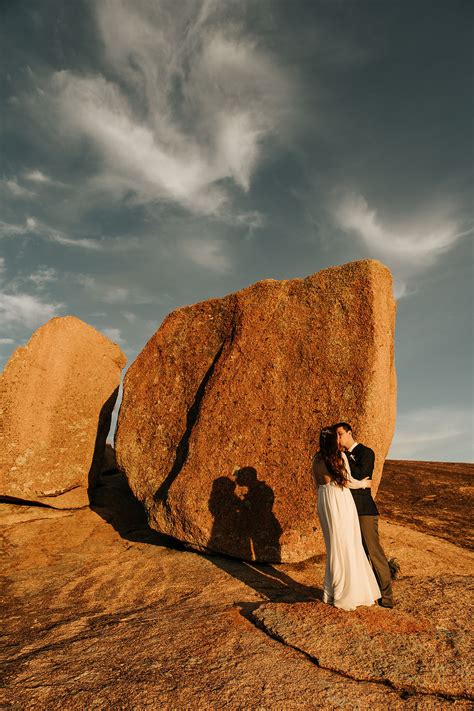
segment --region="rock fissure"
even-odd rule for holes
[[[363,684],[375,684],[387,687],[399,695],[401,699],[406,699],[410,696],[420,695],[421,696],[435,697],[451,702],[467,700],[472,700],[473,698],[470,694],[452,695],[444,694],[440,692],[430,692],[418,689],[412,686],[400,687],[386,679],[362,679],[344,672],[333,666],[321,664],[318,658],[307,652],[299,646],[291,644],[276,632],[268,628],[259,620],[253,617],[253,612],[261,606],[257,604],[253,611],[248,616],[241,612],[239,613],[258,629],[274,640],[289,648],[294,650],[304,656],[316,666],[321,669],[328,671],[348,680]]]
[[[262,281],[227,296],[184,307],[170,314],[129,369],[125,379],[115,441],[118,466],[125,472],[134,493],[147,509],[150,526],[200,550],[205,549],[249,561],[294,563],[322,553],[322,533],[314,524],[315,492],[309,468],[319,429],[342,418],[352,424],[359,438],[375,450],[374,493],[377,487],[394,428],[396,393],[393,347],[396,304],[392,292],[392,280],[389,270],[377,261],[365,260],[321,271],[304,280]],[[346,304],[346,310],[333,307],[336,302]]]
[[[197,390],[193,403],[189,409],[187,415],[186,429],[176,449],[175,460],[171,469],[160,486],[154,494],[154,500],[161,503],[166,507],[170,488],[179,475],[185,464],[189,453],[189,441],[191,437],[193,429],[198,419],[201,404],[205,391],[207,385],[210,380],[224,348],[226,341],[224,340],[214,358],[211,365],[204,376]]]

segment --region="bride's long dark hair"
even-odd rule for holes
[[[321,429],[319,442],[320,446],[320,453],[322,458],[326,465],[330,477],[337,485],[342,487],[346,485],[347,481],[345,466],[338,445],[336,428],[331,427]]]

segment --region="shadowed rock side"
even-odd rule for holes
[[[0,497],[41,502],[57,508],[73,508],[88,505],[88,488],[100,470],[112,412],[117,397],[121,371],[127,361],[119,347],[90,326],[73,316],[52,319],[36,331],[28,343],[14,352],[0,378],[0,401],[1,419],[0,442]]]
[[[298,561],[325,550],[314,516],[316,501],[309,467],[320,427],[340,419],[352,421],[359,439],[371,445],[376,453],[375,488],[378,482],[394,429],[396,387],[393,354],[395,311],[390,271],[380,263],[368,260],[328,269],[303,279],[259,282],[235,294],[185,307],[170,314],[127,372],[115,440],[118,464],[127,476],[133,493],[145,504],[151,527],[201,549],[221,552],[248,560],[275,561]],[[253,471],[258,484],[238,482],[237,471]],[[257,519],[262,513],[270,528],[267,533]]]

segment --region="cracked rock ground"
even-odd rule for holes
[[[2,504],[0,517],[3,549],[2,671],[0,701],[3,709],[181,709],[185,708],[274,709],[471,709],[469,586],[473,555],[463,544],[462,518],[457,510],[458,544],[448,541],[430,517],[429,534],[422,524],[383,517],[380,528],[387,554],[397,557],[403,573],[395,584],[396,608],[392,611],[379,608],[360,608],[354,613],[345,613],[320,603],[325,558],[321,557],[293,565],[257,565],[217,556],[199,555],[148,528],[140,505],[133,499],[122,476],[116,472],[103,474],[91,508],[69,511]],[[397,465],[393,463],[390,480],[383,484],[380,495],[381,510],[397,485]],[[436,487],[456,487],[447,468],[440,483],[441,465],[437,464]],[[410,463],[398,466],[401,481]],[[465,527],[469,525],[466,507]]]

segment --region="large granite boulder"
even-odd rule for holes
[[[93,478],[100,470],[112,412],[118,392],[121,371],[127,361],[120,348],[99,332],[76,317],[68,316],[52,319],[35,332],[28,343],[14,352],[0,377],[0,496],[44,503],[57,508],[73,508],[88,505],[88,488]]]
[[[133,492],[145,504],[151,526],[201,550],[212,550],[248,560],[294,562],[324,551],[316,510],[316,496],[310,472],[311,457],[317,448],[319,428],[339,420],[351,421],[358,439],[376,450],[375,491],[394,430],[396,389],[393,348],[394,342],[395,308],[390,271],[377,261],[366,260],[324,270],[306,278],[282,281],[263,280],[237,293],[178,309],[169,315],[126,373],[115,441],[118,465],[126,474]]]

